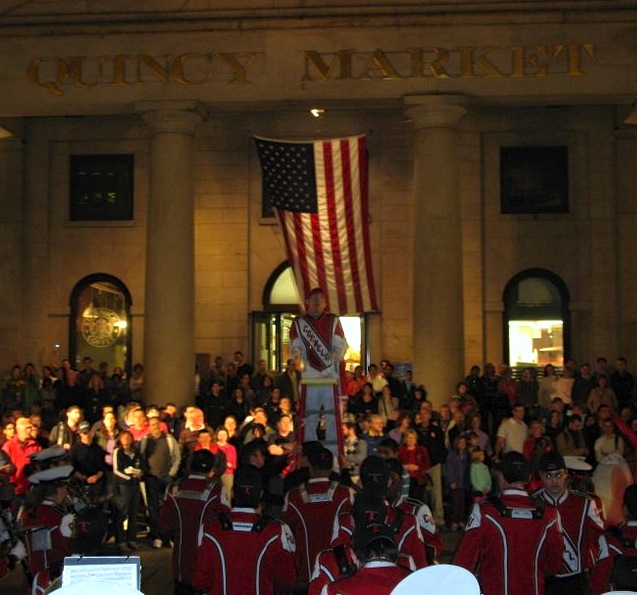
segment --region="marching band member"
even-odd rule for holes
[[[341,366],[347,347],[344,332],[338,316],[327,312],[325,296],[320,288],[316,288],[311,291],[307,301],[308,307],[306,315],[296,318],[290,330],[290,339],[291,355],[295,362],[303,361],[304,367],[301,383],[302,387],[299,411],[301,426],[298,438],[300,442],[319,440],[317,429],[321,420],[320,415],[322,408],[325,422],[325,446],[331,450],[335,457],[339,457],[342,443],[340,428],[340,395],[345,394],[342,388],[343,376]]]
[[[295,544],[290,528],[284,523],[269,518],[261,514],[263,480],[260,471],[251,467],[244,467],[237,471],[233,488],[233,507],[228,514],[220,513],[218,519],[204,526],[203,536],[192,581],[195,592],[213,595],[255,594],[268,595],[289,590],[294,584],[296,577],[294,558]]]
[[[66,505],[68,500],[68,480],[74,468],[71,465],[49,468],[31,475],[29,480],[33,487],[28,494],[25,506],[20,519],[22,527],[26,532],[29,571],[33,577],[33,593],[43,592],[47,585],[62,573],[64,558],[72,553],[72,536],[74,515],[68,512]]]
[[[189,463],[189,474],[179,485],[175,492],[169,492],[160,513],[160,526],[162,531],[175,541],[172,556],[174,583],[174,595],[189,595],[193,592],[191,583],[197,560],[198,551],[201,539],[201,531],[203,526],[217,519],[218,512],[227,510],[225,499],[219,479],[214,476],[215,455],[208,450],[203,449],[194,452]]]

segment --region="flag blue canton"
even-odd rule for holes
[[[293,143],[282,143],[257,139],[256,143],[262,167],[263,181],[263,193],[272,206],[282,210],[294,212],[317,213],[317,195],[313,144]]]

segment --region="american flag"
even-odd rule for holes
[[[369,236],[366,140],[364,136],[309,142],[290,142],[255,138],[262,168],[264,196],[274,207],[284,236],[288,259],[293,271],[302,299],[315,287],[320,287],[326,296],[331,311],[341,315],[375,311],[378,309],[372,266]]]

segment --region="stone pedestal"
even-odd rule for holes
[[[150,187],[148,209],[146,278],[145,287],[144,352],[145,378],[144,398],[147,402],[163,403],[170,401],[180,404],[193,404],[194,391],[195,351],[194,238],[193,155],[193,137],[195,128],[201,119],[194,102],[169,104],[154,104],[139,106],[151,130],[150,163]]]
[[[460,207],[458,153],[456,147],[456,129],[458,121],[466,114],[466,98],[462,96],[432,95],[428,96],[409,96],[405,98],[407,116],[412,120],[414,128],[414,206],[415,222],[413,292],[413,373],[415,381],[426,385],[431,400],[436,404],[448,400],[454,391],[455,385],[463,376],[464,357],[461,214]]]

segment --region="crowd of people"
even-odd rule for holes
[[[144,367],[137,363],[129,379],[120,367],[110,372],[106,363],[96,369],[88,356],[78,371],[65,359],[58,370],[45,365],[40,375],[32,364],[12,367],[2,393],[0,504],[4,513],[35,515],[44,501],[65,509],[64,484],[72,478],[89,502],[109,512],[108,536],[122,554],[146,547],[173,547],[175,593],[237,593],[247,574],[233,570],[235,564],[258,558],[265,592],[276,589],[332,593],[332,583],[342,584],[367,568],[377,585],[388,585],[372,571],[383,560],[391,570],[389,583],[439,559],[442,551],[441,531],[463,531],[454,562],[478,574],[485,593],[604,593],[612,578],[612,561],[626,552],[625,537],[637,523],[637,496],[632,490],[637,458],[636,389],[625,358],[618,358],[612,368],[600,356],[594,366],[567,361],[561,371],[551,366],[513,371],[507,366],[474,366],[447,399],[430,399],[425,386],[414,381],[409,370],[399,379],[388,360],[349,372],[344,387],[347,398],[340,426],[342,446],[336,458],[319,440],[300,444],[295,437],[305,420],[298,417],[301,375],[292,359],[283,372],[271,372],[261,360],[254,369],[238,350],[230,363],[218,357],[210,371],[194,374],[192,405],[180,408],[173,403],[149,404],[144,398]],[[535,555],[533,568],[506,560],[516,541]],[[36,454],[54,450],[50,457],[63,472],[42,478]],[[45,570],[59,573],[59,562],[47,566],[30,552],[30,575]],[[59,531],[58,555],[70,552],[71,547]],[[319,416],[315,436],[324,437],[324,420]],[[507,536],[500,551],[493,547],[496,535]],[[625,520],[624,491],[633,517]]]

